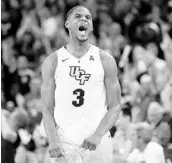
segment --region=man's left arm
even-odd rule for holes
[[[121,90],[117,75],[117,68],[116,63],[113,57],[103,51],[101,51],[100,55],[102,63],[104,69],[105,77],[104,81],[106,90],[107,101],[108,109],[107,113],[105,115],[98,126],[94,134],[83,142],[82,146],[86,149],[93,150],[95,150],[97,145],[100,143],[101,139],[112,127],[115,123],[118,118],[120,111],[120,104],[121,94]]]
[[[97,135],[104,136],[112,127],[115,123],[119,115],[120,109],[121,90],[117,75],[117,68],[116,63],[113,57],[110,55],[104,52],[102,52],[103,54],[100,53],[101,56],[102,54],[102,64],[104,69],[105,77],[104,81],[106,90],[107,102],[108,108],[108,112],[107,112],[96,130],[95,134]]]

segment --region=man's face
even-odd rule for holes
[[[72,36],[76,37],[79,41],[83,42],[88,40],[88,36],[89,34],[93,29],[92,18],[91,14],[88,9],[87,9],[83,7],[78,7],[78,9],[77,7],[69,17],[65,24],[67,26],[65,27],[69,29],[69,32]]]
[[[148,109],[148,115],[147,113],[148,120],[150,123],[155,125],[161,120],[162,116],[163,115],[159,112],[161,111],[158,111],[155,107],[154,109],[152,105],[152,109],[150,106]]]

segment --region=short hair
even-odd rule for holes
[[[88,9],[84,6],[82,5],[78,5],[76,6],[75,6],[68,11],[66,15],[66,21],[71,15],[71,13],[72,15],[75,10],[76,9],[82,7],[80,8],[84,8]]]

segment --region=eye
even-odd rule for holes
[[[80,18],[82,16],[78,15],[75,15],[75,18]]]
[[[85,16],[87,17],[85,18],[90,20],[92,18],[89,16]]]

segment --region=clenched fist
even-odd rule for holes
[[[85,149],[85,150],[89,149],[91,151],[95,151],[97,146],[100,144],[101,138],[102,137],[95,135],[93,135],[85,139],[81,145],[81,147]]]

